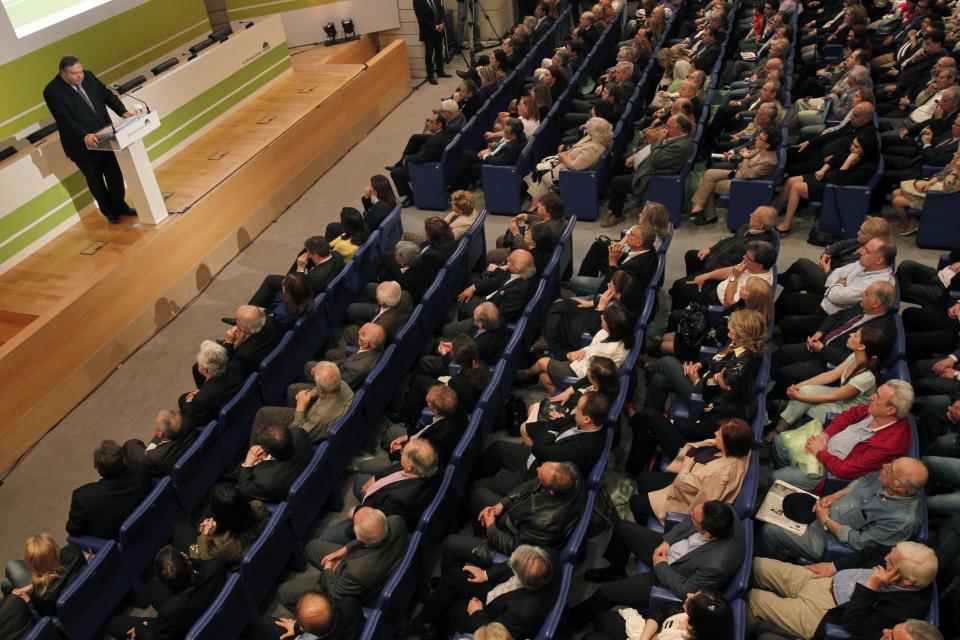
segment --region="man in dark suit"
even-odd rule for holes
[[[433,85],[438,85],[437,77],[447,78],[452,77],[443,70],[444,59],[443,44],[445,36],[445,15],[442,0],[414,0],[413,7],[419,25],[419,40],[423,42],[427,77],[428,82]]]
[[[720,53],[720,44],[717,37],[718,35],[713,29],[708,27],[702,31],[700,48],[697,51],[690,59],[690,64],[696,69],[709,74]]]
[[[704,305],[721,305],[728,307],[739,301],[739,290],[743,283],[751,277],[761,277],[772,285],[773,279],[772,269],[777,259],[777,254],[773,244],[761,241],[749,241],[740,263],[729,267],[723,267],[707,272],[699,274],[692,279],[682,278],[674,282],[670,290],[672,312],[682,311],[691,301]]]
[[[633,155],[629,156],[625,162],[627,169],[633,169],[632,173],[614,177],[610,183],[610,194],[608,205],[613,220],[605,220],[602,224],[606,226],[613,226],[623,220],[623,209],[628,195],[632,193],[640,201],[650,178],[655,175],[666,175],[678,173],[688,159],[692,157],[695,149],[691,134],[693,127],[688,120],[677,115],[669,117],[666,124],[667,138],[650,146],[649,150],[645,147]]]
[[[344,265],[343,260],[339,253],[332,251],[327,240],[321,236],[315,236],[305,239],[304,248],[287,273],[299,272],[306,275],[306,279],[312,295],[315,296],[324,291],[328,283],[340,272]],[[250,300],[249,304],[267,309],[271,309],[282,294],[283,275],[268,275],[264,279],[258,290]]]
[[[377,285],[375,291],[375,303],[358,302],[349,305],[346,312],[347,318],[350,323],[344,330],[344,345],[357,345],[359,325],[367,322],[371,322],[383,328],[386,335],[386,342],[391,341],[396,333],[407,321],[414,307],[412,296],[402,290],[401,285],[395,281],[384,281]]]
[[[225,348],[216,342],[206,339],[201,344],[196,363],[196,371],[204,382],[196,389],[181,395],[178,401],[180,412],[188,429],[201,428],[217,418],[221,409],[231,400],[244,384],[247,375],[242,364],[236,360],[230,360]]]
[[[298,427],[289,428],[279,425],[268,425],[258,430],[257,440],[258,444],[251,446],[237,473],[237,483],[240,490],[247,499],[277,502],[284,500],[291,485],[311,460],[313,451],[306,432]]]
[[[483,302],[474,309],[473,322],[467,334],[472,338],[477,346],[478,358],[492,367],[499,359],[510,337],[507,327],[500,322],[499,310],[493,303]],[[440,339],[435,342],[428,355],[422,356],[414,371],[438,378],[449,373],[449,367],[453,354],[453,339]]]
[[[185,554],[169,545],[160,549],[154,561],[154,570],[159,588],[152,589],[153,606],[157,609],[157,617],[142,617],[123,615],[114,616],[107,625],[109,633],[117,640],[132,638],[139,640],[177,640],[184,638],[186,634],[220,592],[226,577],[227,566],[221,559],[215,558],[207,561],[195,572]]]
[[[684,254],[687,278],[692,278],[698,274],[724,267],[732,266],[740,262],[749,242],[757,240],[764,241],[776,245],[776,235],[774,230],[777,220],[777,210],[769,206],[759,206],[751,213],[748,224],[741,226],[734,235],[722,239],[708,248],[699,250],[691,249]]]
[[[552,607],[556,597],[555,568],[557,564],[556,556],[550,550],[530,545],[521,545],[511,554],[508,562],[494,565],[485,569],[469,564],[464,565],[460,571],[447,572],[425,598],[422,610],[411,623],[397,632],[396,637],[425,640],[432,640],[449,636],[451,631],[474,633],[482,626],[496,622],[503,624],[514,638],[534,637],[542,624],[547,611]]]
[[[443,117],[436,113],[432,113],[428,116],[426,125],[427,135],[415,134],[424,138],[417,144],[413,144],[413,136],[405,149],[401,161],[396,165],[386,167],[389,171],[397,189],[397,193],[402,199],[400,205],[405,208],[413,205],[408,165],[439,161],[443,154],[444,150],[453,138],[452,132],[448,131]],[[418,0],[419,3],[437,0]]]
[[[657,269],[659,259],[655,249],[656,233],[649,225],[637,224],[630,228],[619,242],[611,242],[597,241],[581,264],[578,275],[571,278],[565,288],[565,294],[562,299],[553,303],[553,310],[559,314],[561,306],[575,304],[566,294],[567,290],[577,296],[593,296],[605,289],[616,271],[622,270],[634,277],[641,289],[645,288],[650,282]],[[601,261],[597,259],[602,251],[604,259]]]
[[[333,600],[321,591],[311,589],[300,597],[295,610],[296,618],[277,618],[266,616],[260,619],[257,640],[283,640],[289,638],[296,640],[306,640],[311,637],[326,640],[354,640],[360,636],[364,623],[363,611],[359,602],[354,598],[344,598]]]
[[[146,467],[136,464],[128,464],[123,449],[114,441],[104,440],[94,452],[94,465],[100,476],[100,481],[84,485],[74,490],[66,529],[71,536],[87,535],[107,539],[116,539],[121,524],[140,504],[152,490],[152,483]]]
[[[709,501],[693,507],[689,518],[665,534],[658,533],[638,524],[624,520],[618,521],[604,555],[610,566],[587,571],[585,577],[588,581],[604,583],[589,599],[575,606],[570,612],[571,625],[582,626],[598,611],[605,611],[617,605],[646,609],[649,605],[650,591],[653,586],[659,585],[669,589],[681,597],[707,587],[720,591],[736,573],[742,562],[746,549],[743,527],[731,507],[721,501]],[[629,576],[625,572],[625,566],[631,554],[652,567],[652,571]]]
[[[471,275],[472,284],[462,291],[458,296],[458,305],[455,305],[457,320],[446,324],[441,331],[444,338],[451,338],[459,334],[469,332],[472,324],[473,311],[486,300],[498,307],[502,322],[514,322],[520,317],[536,286],[536,270],[532,254],[525,250],[515,250],[509,256],[505,267],[493,265],[493,269],[488,268],[481,273]]]
[[[351,597],[364,601],[377,594],[402,560],[407,549],[408,537],[406,524],[400,516],[386,516],[376,508],[364,507],[354,513],[354,531],[356,539],[344,546],[329,543],[311,546],[306,556],[310,563],[321,570],[319,579],[314,575],[298,577],[280,585],[278,593],[280,603],[291,611],[302,594],[311,589],[317,589],[335,600]]]
[[[535,43],[552,27],[555,21],[550,14],[550,8],[548,4],[544,2],[537,2],[532,14],[537,20],[533,30],[532,38]]]
[[[873,282],[863,293],[859,304],[826,317],[816,332],[807,338],[806,342],[783,345],[772,354],[771,376],[776,382],[774,393],[783,395],[788,387],[828,370],[829,366],[837,366],[849,356],[850,351],[846,344],[850,333],[865,326],[877,326],[892,339],[896,332],[893,285],[886,282]]]
[[[824,133],[788,149],[787,158],[787,169],[790,175],[800,175],[817,171],[823,165],[823,158],[839,153],[846,154],[853,139],[865,135],[875,135],[874,116],[874,105],[868,102],[862,102],[852,108],[850,114],[850,120],[844,125],[832,131]]]
[[[492,146],[478,151],[471,149],[462,149],[455,175],[447,189],[450,194],[456,189],[469,189],[481,182],[482,170],[483,165],[494,166],[510,166],[515,165],[526,143],[525,135],[522,122],[517,118],[507,118],[504,123],[503,137]]]
[[[333,361],[340,370],[341,380],[347,384],[355,391],[362,387],[368,374],[380,359],[386,342],[386,334],[382,326],[371,322],[363,325],[358,332],[358,348],[356,352],[341,359]]]
[[[230,360],[242,365],[245,376],[258,371],[262,360],[273,351],[282,338],[284,333],[275,319],[271,316],[267,315],[263,308],[250,305],[241,305],[234,315],[236,325],[227,330],[225,337],[220,343],[226,350]],[[198,388],[204,385],[205,379],[198,369],[198,364],[193,364],[193,376]]]
[[[85,71],[80,60],[74,56],[64,56],[59,62],[59,74],[45,86],[43,94],[47,107],[57,123],[61,144],[67,157],[75,163],[83,174],[100,210],[112,224],[120,223],[119,216],[137,214],[125,203],[125,189],[123,175],[113,151],[96,151],[89,149],[98,145],[97,131],[112,123],[107,111],[107,107],[123,118],[133,115],[115,95],[91,72]]]
[[[878,104],[885,102],[896,103],[901,98],[906,96],[911,98],[922,89],[929,79],[931,70],[944,53],[944,35],[943,31],[935,29],[927,33],[924,39],[923,49],[893,68],[898,72],[894,83],[881,86],[877,92],[877,100]]]
[[[604,395],[597,393],[585,393],[580,398],[572,414],[573,424],[561,424],[555,430],[541,429],[533,439],[532,448],[521,443],[499,440],[489,446],[480,459],[475,477],[482,478],[473,484],[470,494],[471,512],[478,512],[487,506],[494,504],[520,484],[535,477],[537,469],[545,462],[568,462],[576,466],[582,476],[587,477],[603,451],[607,435],[603,427],[609,411],[609,401]]]
[[[144,464],[152,476],[165,476],[171,474],[176,463],[184,452],[191,446],[197,434],[192,426],[185,425],[180,412],[171,410],[160,410],[154,420],[154,435],[149,444],[137,439],[128,440],[123,446],[126,457],[130,464]]]
[[[399,283],[403,291],[409,293],[414,303],[418,305],[424,294],[433,282],[439,269],[431,260],[422,260],[421,249],[416,243],[404,240],[400,240],[395,246],[392,261],[387,254],[381,262],[378,278],[380,282],[392,280]],[[367,284],[365,292],[369,298],[374,298],[375,294],[370,293],[371,287],[375,293],[376,283]]]

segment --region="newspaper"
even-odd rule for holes
[[[809,525],[798,523],[786,517],[783,512],[782,505],[785,497],[795,493],[806,493],[816,498],[814,494],[802,490],[781,480],[777,480],[771,487],[756,513],[755,519],[776,525],[799,536],[803,536]]]

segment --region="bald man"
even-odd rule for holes
[[[360,635],[364,622],[362,608],[355,598],[344,598],[334,601],[322,592],[311,589],[301,596],[296,607],[296,618],[277,618],[266,616],[260,620],[257,638],[261,640],[279,640],[283,639],[302,640],[312,640],[319,637],[325,640],[354,640]]]
[[[517,249],[508,256],[506,265],[489,265],[481,274],[471,274],[471,284],[458,295],[456,310],[456,321],[449,323],[443,327],[442,335],[446,338],[452,338],[457,335],[470,332],[474,310],[485,301],[493,303],[499,310],[501,323],[515,322],[521,315],[525,306],[532,296],[536,285],[536,269],[533,256],[528,250]]]

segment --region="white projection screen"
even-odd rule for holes
[[[22,38],[69,19],[73,17],[107,3],[112,0],[3,0],[2,4],[17,37]]]

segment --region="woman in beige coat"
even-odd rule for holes
[[[456,241],[460,240],[472,226],[476,220],[477,216],[475,209],[475,197],[470,191],[462,190],[456,190],[451,195],[451,211],[443,218],[449,225]]]
[[[776,151],[781,141],[781,132],[774,127],[765,127],[756,137],[753,149],[742,149],[739,154],[742,159],[735,170],[716,168],[706,170],[692,199],[691,217],[698,226],[717,222],[718,218],[715,212],[715,195],[729,195],[733,179],[751,180],[764,178],[772,174],[778,162]]]
[[[686,444],[665,471],[643,473],[637,479],[639,494],[631,497],[629,505],[637,523],[642,523],[653,514],[662,524],[668,511],[688,515],[694,506],[712,500],[719,500],[731,504],[739,494],[748,468],[755,437],[747,421],[737,418],[722,421],[714,439]]]
[[[557,183],[562,169],[577,171],[588,170],[594,167],[612,139],[612,126],[606,119],[592,116],[585,124],[587,135],[574,144],[570,149],[560,151],[557,155],[545,157],[536,167],[533,172],[524,177],[532,201],[528,211],[532,212],[539,204],[539,200]]]

